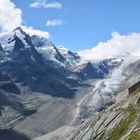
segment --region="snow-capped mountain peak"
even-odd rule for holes
[[[2,46],[5,51],[10,52],[17,50],[17,47],[20,51],[20,49],[29,48],[33,45],[32,44],[30,36],[25,32],[20,28],[22,27],[18,27],[15,29],[10,33],[4,34],[4,35],[0,37],[0,41]]]
[[[24,36],[25,38],[26,34],[22,29],[21,27],[17,27],[17,28],[13,30],[13,33],[17,35],[18,36],[22,36],[23,37]]]

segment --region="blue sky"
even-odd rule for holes
[[[30,7],[30,4],[36,2],[33,0],[12,0],[18,8],[21,8],[23,16],[22,17],[26,26],[32,26],[37,29],[49,32],[50,34],[50,39],[53,43],[58,45],[61,44],[66,47],[74,51],[78,51],[95,46],[101,41],[105,41],[111,38],[111,32],[118,32],[121,34],[128,34],[132,32],[140,32],[140,1],[138,0],[57,0],[63,6],[60,8],[36,8]],[[47,26],[46,24],[48,20],[52,20],[54,19],[62,21],[62,25],[54,26]],[[49,0],[46,2],[54,2],[53,0]]]

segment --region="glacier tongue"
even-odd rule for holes
[[[126,56],[128,57],[122,57],[114,59],[110,61],[110,65],[114,65],[117,63],[121,63],[121,65],[110,72],[110,73],[106,78],[93,81],[92,85],[94,85],[95,86],[92,91],[84,96],[77,104],[75,110],[76,115],[75,116],[75,121],[77,117],[78,118],[83,121],[85,119],[89,118],[95,114],[95,113],[103,110],[107,107],[113,104],[118,100],[120,100],[119,97],[119,92],[120,94],[122,90],[126,89],[126,82],[133,71],[128,72],[128,75],[123,74],[127,71],[123,71],[127,68],[129,68],[129,64],[137,62],[140,58],[138,57],[130,56]]]

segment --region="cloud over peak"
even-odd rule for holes
[[[132,33],[128,35],[120,35],[119,33],[115,32],[113,33],[112,34],[112,38],[109,40],[105,42],[101,42],[96,46],[90,49],[83,50],[78,52],[79,55],[86,59],[101,59],[110,58],[114,56],[116,56],[125,55],[129,53],[129,54],[139,56],[140,54],[140,33]]]
[[[18,26],[20,26],[22,23],[22,11],[18,8],[16,7],[14,3],[13,3],[9,0],[0,0],[0,26],[2,30],[3,31],[7,31],[12,30]]]
[[[9,32],[13,31],[16,27],[20,26],[21,27],[28,33],[31,35],[35,34],[38,35],[42,36],[43,37],[49,38],[49,34],[48,32],[44,32],[39,30],[37,30],[32,27],[31,26],[27,27],[22,24],[23,22],[22,16],[22,12],[21,9],[17,8],[15,4],[10,0],[0,0],[0,28],[2,33]]]
[[[30,27],[21,26],[25,32],[29,34],[30,36],[35,35],[37,35],[45,38],[49,38],[50,36],[51,35],[47,32],[35,29],[33,28],[35,27],[29,26]]]
[[[62,4],[60,2],[56,1],[48,3],[47,0],[37,0],[30,4],[30,7],[35,8],[48,8],[61,9],[62,8]]]

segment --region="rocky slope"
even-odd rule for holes
[[[139,105],[140,101],[140,89],[137,89],[135,92],[130,95],[126,94],[128,93],[122,93],[127,95],[126,96],[123,100],[122,100],[116,103],[110,107],[106,110],[100,113],[98,113],[93,117],[94,118],[89,120],[74,132],[70,139],[69,137],[68,139],[71,140],[96,140],[139,140],[140,138],[140,114],[139,115],[140,109]]]

